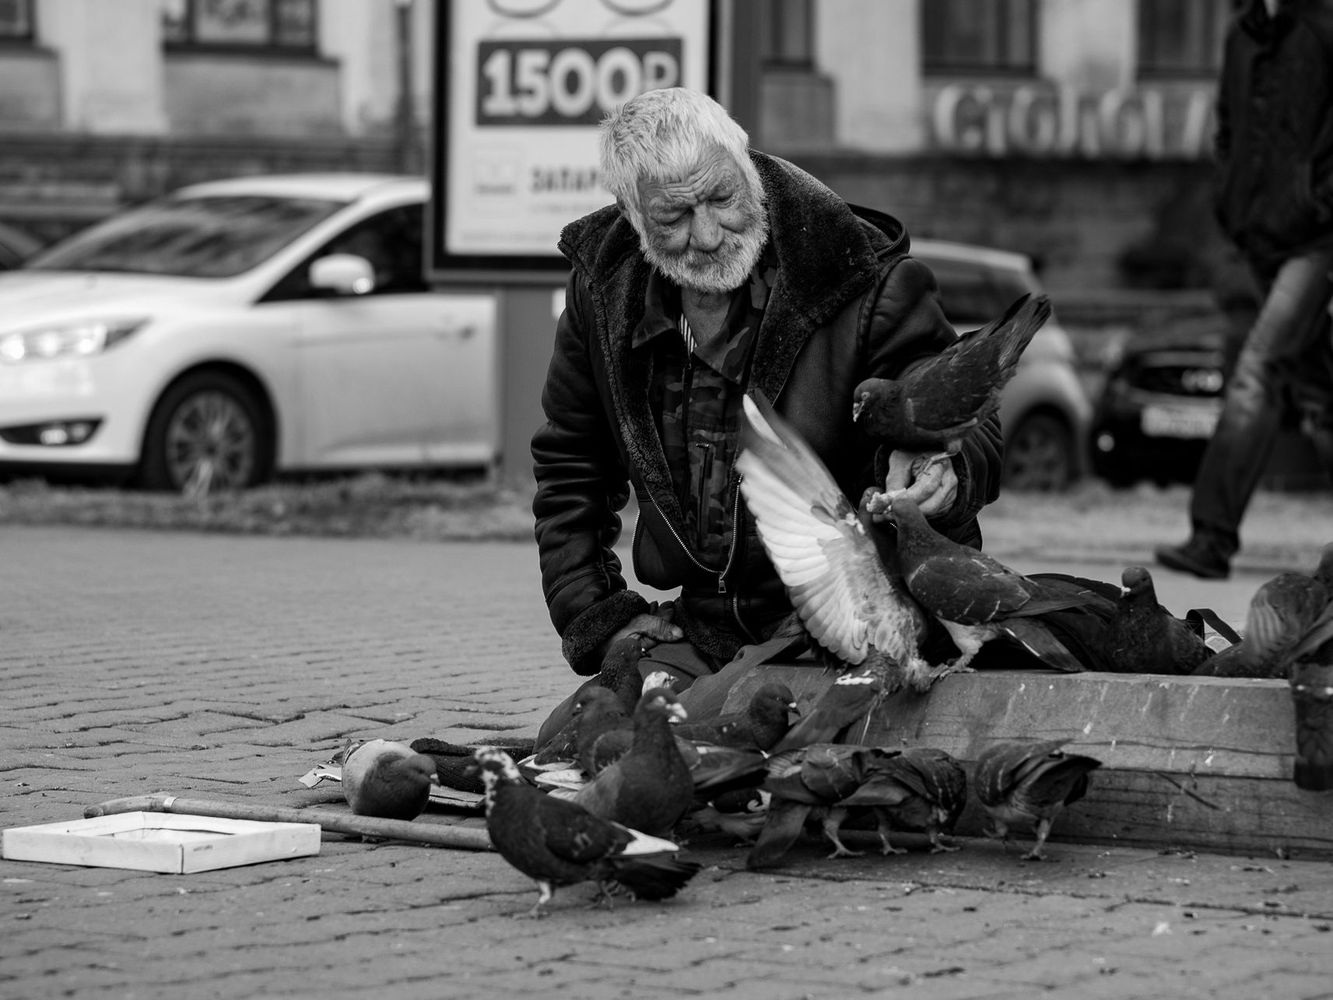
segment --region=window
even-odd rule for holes
[[[317,45],[315,0],[162,0],[161,10],[163,37],[168,45],[216,48],[264,48],[303,51],[313,51]]]
[[[811,4],[809,0],[768,0],[759,18],[759,49],[761,63],[767,67],[809,68],[813,65]]]
[[[1235,0],[1138,0],[1138,62],[1140,75],[1214,75],[1220,71],[1224,35]]]
[[[0,41],[31,41],[33,37],[33,9],[32,0],[0,0]]]
[[[1030,74],[1035,71],[1035,0],[921,0],[923,68],[927,72],[972,72]]]

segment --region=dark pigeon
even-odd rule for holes
[[[956,542],[939,533],[928,522],[915,502],[901,496],[880,494],[865,503],[872,511],[886,505],[888,516],[897,529],[897,557],[905,586],[915,600],[944,625],[961,654],[950,666],[955,670],[966,669],[984,644],[1003,635],[1015,640],[1049,667],[1069,672],[1085,668],[1041,622],[1041,615],[1054,611],[1081,607],[1098,599],[1095,593],[1048,587],[1015,571],[980,550]]]
[[[1294,663],[1333,637],[1333,544],[1324,545],[1319,564],[1313,573],[1283,572],[1259,585],[1250,601],[1240,642],[1217,654],[1197,672],[1215,676],[1289,678]]]
[[[412,820],[423,812],[429,801],[431,786],[437,780],[435,762],[431,757],[416,752],[404,743],[375,739],[350,748],[344,755],[341,767],[341,789],[354,814],[390,819]]]
[[[1001,318],[980,329],[964,333],[942,351],[917,363],[896,379],[871,378],[860,383],[854,391],[853,419],[866,434],[896,450],[957,452],[965,435],[997,411],[1001,392],[1015,374],[1018,361],[1034,335],[1051,314],[1048,297],[1026,295],[1015,301]]]
[[[671,731],[671,718],[684,720],[685,714],[674,693],[667,689],[655,688],[643,693],[633,715],[633,737],[629,751],[602,770],[577,792],[573,801],[599,816],[654,836],[667,837],[694,802],[694,781]]]
[[[1122,576],[1122,589],[1116,612],[1106,635],[1106,649],[1113,671],[1170,674],[1191,674],[1214,655],[1201,636],[1185,621],[1176,617],[1158,601],[1150,570],[1142,566],[1125,567]]]
[[[486,822],[489,836],[498,853],[511,865],[537,882],[540,897],[528,915],[541,917],[556,888],[591,880],[598,884],[597,902],[611,905],[606,883],[616,883],[629,890],[636,899],[655,901],[671,898],[700,870],[697,863],[679,860],[677,845],[595,816],[573,802],[549,796],[524,782],[511,758],[501,750],[480,747],[475,754],[485,785]]]
[[[822,817],[824,833],[834,845],[834,856],[854,854],[843,843],[838,833],[843,815],[835,810],[838,803],[852,795],[865,781],[873,762],[892,755],[895,751],[852,744],[818,743],[775,753],[769,758],[767,776],[761,789],[771,795],[766,822],[746,860],[747,868],[759,869],[778,865],[798,838],[812,812]]]
[[[743,711],[721,716],[712,720],[679,724],[674,729],[676,735],[720,745],[768,751],[790,730],[792,714],[799,714],[794,696],[788,686],[780,682],[770,681],[762,684],[754,691]]]
[[[973,785],[991,823],[986,834],[1008,840],[1009,828],[1017,823],[1035,827],[1036,840],[1032,849],[1022,856],[1026,860],[1042,860],[1044,845],[1055,819],[1064,808],[1084,797],[1088,788],[1090,772],[1101,766],[1101,761],[1086,755],[1067,753],[1063,750],[1069,739],[1032,742],[1005,741],[990,745],[976,760]]]
[[[932,748],[907,748],[891,756],[871,758],[867,764],[867,774],[858,789],[837,805],[841,810],[869,807],[875,815],[883,854],[905,853],[905,849],[892,847],[890,833],[895,829],[922,831],[928,836],[932,853],[959,850],[957,846],[943,844],[941,833],[952,832],[967,802],[967,774],[961,764],[947,752]]]

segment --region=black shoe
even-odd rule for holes
[[[1226,579],[1230,571],[1229,559],[1220,553],[1211,543],[1197,535],[1192,535],[1188,541],[1178,546],[1160,546],[1155,549],[1156,561],[1165,567],[1206,579]]]

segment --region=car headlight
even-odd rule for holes
[[[15,363],[64,357],[81,357],[100,353],[132,334],[147,321],[144,317],[87,320],[37,327],[0,334],[0,362]]]

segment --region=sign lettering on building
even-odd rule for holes
[[[1208,87],[1146,87],[1088,92],[1064,85],[1026,84],[1011,87],[983,84],[950,83],[939,88],[931,103],[932,146],[939,151],[980,156],[1074,157],[1109,159],[1196,159],[1211,156],[1214,123],[1214,92]]]

